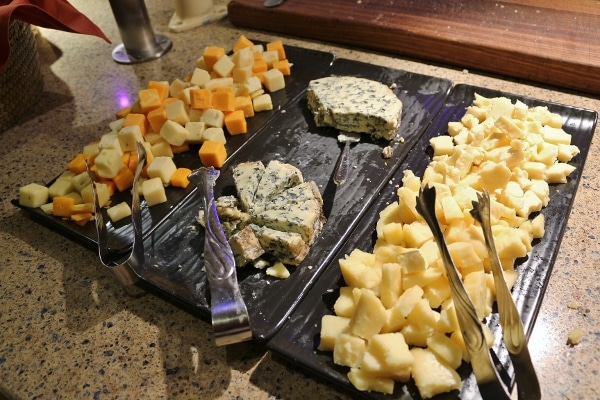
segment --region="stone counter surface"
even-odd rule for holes
[[[170,80],[187,76],[204,47],[213,44],[227,48],[242,34],[260,40],[283,39],[286,44],[333,52],[340,57],[411,71],[579,107],[600,110],[600,100],[581,93],[574,93],[428,63],[253,31],[237,29],[226,19],[180,33],[168,33],[167,25],[174,11],[172,1],[146,0],[154,31],[167,34],[173,40],[173,49],[161,59],[133,66],[116,64],[111,57],[112,48],[121,41],[109,3],[75,0],[71,3],[96,22],[113,42],[112,46],[97,38],[41,29],[38,38],[45,88],[39,102],[11,129],[1,134],[0,217],[0,386],[0,397],[19,399],[208,399],[260,399],[349,398],[335,387],[271,355],[262,344],[251,342],[216,348],[210,324],[160,298],[143,292],[126,293],[108,270],[101,265],[96,254],[33,221],[11,204],[21,186],[31,182],[47,183],[61,172],[68,161],[87,143],[105,133],[122,96],[131,97],[151,79]],[[568,225],[530,341],[530,347],[546,399],[590,399],[599,397],[600,347],[599,342],[600,248],[598,241],[600,222],[600,137],[595,133]],[[567,344],[567,334],[574,329],[582,329],[583,341],[574,347]],[[190,347],[199,349],[199,368],[194,372]]]

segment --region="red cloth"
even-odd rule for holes
[[[8,60],[10,55],[9,28],[12,18],[14,18],[41,27],[62,30],[68,32],[94,35],[101,38],[110,44],[110,41],[104,34],[97,25],[96,25],[65,0],[0,0],[0,69],[2,69]]]

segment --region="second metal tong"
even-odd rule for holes
[[[190,181],[196,184],[199,192],[203,194],[205,224],[204,257],[204,266],[210,289],[211,300],[211,313],[216,345],[220,346],[252,339],[248,312],[238,285],[234,256],[218,216],[214,196],[214,185],[220,173],[218,169],[202,167],[192,172],[189,176]]]
[[[443,233],[435,214],[436,194],[435,187],[427,187],[421,189],[416,206],[417,210],[423,217],[432,231],[438,245],[451,289],[458,321],[470,359],[471,366],[482,396],[486,399],[511,399],[510,392],[504,384],[494,363],[487,345],[481,323],[474,306],[465,288],[447,247]],[[530,359],[520,317],[501,271],[494,271],[494,279],[496,287],[498,308],[505,341],[513,364],[519,399],[535,400],[542,398],[537,376]],[[495,248],[489,222],[489,197],[485,191],[483,196],[478,196],[479,202],[473,202],[474,208],[473,215],[475,219],[482,221],[483,232],[489,252],[492,269],[501,268]]]

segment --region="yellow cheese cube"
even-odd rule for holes
[[[159,156],[154,158],[151,164],[148,166],[147,171],[149,178],[159,178],[165,186],[170,183],[170,179],[173,174],[177,169],[177,168],[172,158],[163,156]]]
[[[131,208],[126,202],[122,202],[114,206],[108,208],[107,211],[108,216],[113,223],[118,221],[131,215]]]
[[[171,145],[176,146],[180,146],[186,142],[189,138],[190,134],[186,128],[179,123],[173,120],[167,120],[163,125],[159,132],[161,137],[162,137]],[[190,122],[188,121],[184,124],[186,125]]]
[[[108,178],[110,179],[116,176],[119,171],[124,165],[119,151],[115,149],[109,149],[102,149],[98,155],[95,159],[95,166],[96,166],[98,175],[103,178]]]
[[[122,128],[117,134],[121,148],[124,152],[129,151],[136,151],[137,147],[137,142],[143,142],[144,140],[140,127],[137,125],[131,125]]]
[[[426,349],[418,348],[413,348],[410,351],[414,359],[412,375],[420,395],[424,399],[431,398],[439,394],[460,389],[462,381],[457,372],[453,369],[439,360],[434,353]]]
[[[341,333],[334,339],[333,358],[335,364],[350,367],[358,367],[362,360],[366,347],[366,341],[359,337],[345,333]]]
[[[49,196],[49,192],[48,187],[35,183],[31,183],[24,186],[19,189],[19,204],[26,207],[36,208],[41,206],[47,203]]]
[[[148,206],[152,206],[158,204],[164,203],[167,201],[167,197],[165,191],[161,178],[155,177],[143,181],[142,186],[142,192],[145,200]]]
[[[345,330],[348,325],[350,318],[343,317],[335,315],[324,315],[321,320],[320,340],[318,349],[322,351],[333,351],[336,338]]]

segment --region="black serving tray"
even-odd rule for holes
[[[530,335],[543,298],[565,229],[597,122],[597,113],[594,111],[521,97],[489,89],[458,84],[451,91],[437,117],[403,164],[392,177],[367,213],[363,215],[359,223],[339,250],[301,303],[289,316],[286,323],[267,344],[272,353],[290,361],[332,382],[353,398],[384,399],[420,399],[419,393],[411,380],[407,385],[397,383],[393,395],[358,391],[347,380],[348,369],[334,364],[331,352],[320,352],[318,348],[322,315],[333,314],[333,305],[338,296],[340,287],[345,285],[339,269],[338,260],[356,248],[371,252],[374,244],[376,224],[380,211],[393,201],[397,201],[396,185],[400,185],[404,169],[409,169],[420,177],[430,160],[429,138],[447,133],[447,122],[459,120],[472,102],[475,92],[487,97],[506,96],[514,100],[518,99],[531,106],[547,106],[550,111],[563,115],[565,131],[572,135],[572,143],[578,146],[581,152],[571,161],[576,168],[566,184],[551,185],[550,204],[542,211],[546,220],[546,230],[544,238],[536,242],[528,257],[517,265],[520,275],[513,289],[513,296],[523,321],[526,334]],[[497,314],[492,314],[488,322],[496,337],[494,352],[498,360],[505,367],[505,382],[512,387],[514,374],[509,364],[507,350],[502,346]],[[457,370],[464,380],[461,392],[449,393],[435,397],[440,399],[469,398],[479,398],[479,392],[474,378],[468,365],[464,364]]]
[[[243,135],[227,135],[227,142],[226,146],[229,158],[233,158],[240,149],[249,144],[261,128],[271,120],[279,115],[284,107],[291,102],[305,90],[310,80],[326,75],[330,69],[335,58],[332,53],[324,52],[291,46],[285,46],[286,55],[292,65],[292,75],[285,77],[285,88],[271,94],[273,105],[273,110],[256,113],[254,117],[248,119],[248,133]],[[17,200],[12,200],[13,204],[21,208],[41,223],[73,240],[93,249],[97,249],[97,236],[94,224],[87,224],[81,227],[76,225],[71,221],[66,221],[46,214],[39,209],[32,209],[20,206]],[[171,216],[177,206],[188,197],[196,189],[190,186],[186,189],[166,187],[168,202],[150,207],[142,207],[142,216],[144,228],[144,238],[148,237],[158,226]],[[133,235],[130,218],[126,218],[115,224],[108,224],[109,244],[110,249],[114,254],[126,253],[130,251]],[[195,169],[201,166],[198,155],[199,145],[192,145],[190,151],[174,155],[174,161],[177,166]],[[124,200],[131,205],[131,196],[129,191],[114,194],[112,201],[114,205]],[[259,45],[264,42],[254,41]],[[48,182],[48,187],[54,182]]]
[[[290,267],[291,276],[286,279],[273,278],[252,267],[238,268],[238,277],[240,288],[248,309],[254,338],[259,341],[266,341],[276,332],[329,263],[331,257],[349,234],[361,215],[365,213],[382,188],[418,140],[442,105],[451,86],[450,81],[344,59],[336,59],[329,74],[361,76],[395,86],[395,92],[403,102],[403,116],[399,131],[404,141],[373,141],[367,138],[351,148],[351,173],[347,183],[338,187],[332,181],[333,171],[343,145],[337,141],[337,131],[329,128],[317,128],[306,103],[306,95],[301,95],[285,107],[277,117],[269,121],[254,137],[251,144],[242,148],[225,165],[215,187],[215,196],[235,193],[230,169],[239,161],[260,160],[265,164],[274,159],[294,165],[302,171],[305,180],[313,180],[319,186],[324,202],[324,212],[328,220],[304,261],[298,267]],[[210,316],[209,289],[204,272],[202,253],[204,232],[195,219],[203,204],[197,192],[175,209],[166,221],[158,226],[145,240],[147,261],[145,267],[135,271],[140,277],[158,289],[206,316]],[[393,158],[383,159],[382,150],[387,144],[394,148]]]

